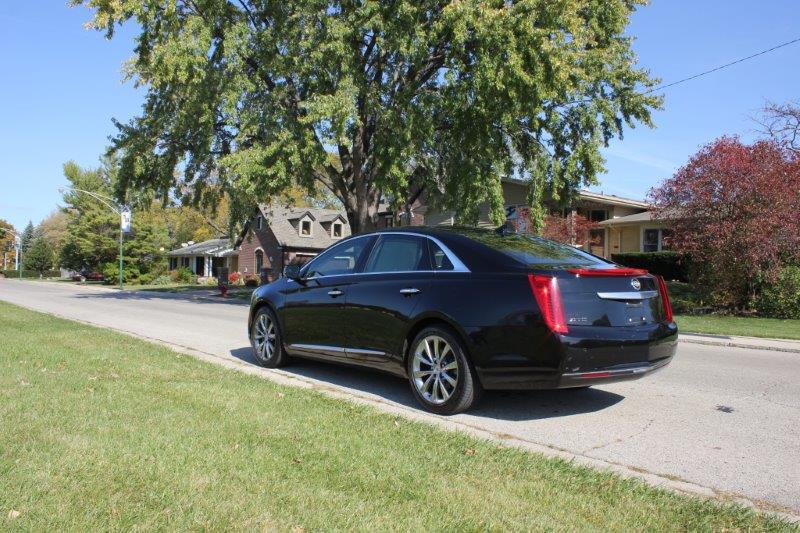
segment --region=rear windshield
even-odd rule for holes
[[[612,268],[613,264],[593,255],[571,246],[539,237],[513,233],[501,233],[494,231],[473,230],[460,227],[457,232],[503,253],[532,268],[592,267],[597,268]]]

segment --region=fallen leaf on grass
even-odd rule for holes
[[[475,455],[477,453],[475,449],[473,448],[468,448],[464,450],[464,455],[471,456]]]
[[[91,381],[95,381],[99,378],[96,376],[90,376],[87,378]]]
[[[305,531],[306,530],[302,527],[300,526],[296,526],[292,529],[292,533],[304,533]]]
[[[20,380],[20,385],[23,386],[28,386],[29,384],[30,383],[24,380]]]
[[[9,519],[15,519],[17,518],[22,514],[18,511],[13,509],[9,511],[8,516]]]
[[[300,464],[302,462],[301,460],[297,458],[293,458],[292,461],[295,464]]]
[[[400,424],[398,420],[394,420],[394,425],[398,427],[400,426]]]
[[[280,399],[281,398],[285,397],[285,394],[280,392],[278,392],[277,395]]]

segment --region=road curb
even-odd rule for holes
[[[682,335],[679,338],[679,342],[712,346],[731,347],[748,349],[776,351],[787,353],[800,353],[800,348],[780,346],[755,344],[749,344],[738,341],[711,340],[705,339],[687,338]]]

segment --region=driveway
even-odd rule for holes
[[[680,343],[677,357],[669,367],[647,379],[579,391],[488,392],[476,410],[446,419],[418,411],[405,381],[371,371],[300,361],[280,372],[256,368],[251,358],[246,333],[247,308],[244,302],[218,300],[193,294],[127,292],[61,283],[0,280],[0,299],[23,306],[119,330],[158,341],[218,363],[370,403],[383,410],[500,440],[506,443],[643,478],[653,483],[799,515],[800,507],[800,354]]]

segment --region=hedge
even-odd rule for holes
[[[612,254],[611,258],[614,262],[627,267],[645,269],[654,274],[660,275],[669,280],[688,281],[689,274],[688,261],[682,255],[672,251],[662,251],[658,252],[636,253],[626,253]]]
[[[0,270],[0,274],[7,278],[16,278],[20,277],[20,272],[12,269],[6,270]],[[42,273],[42,278],[61,278],[61,270],[49,270]],[[40,273],[35,271],[29,270],[22,270],[22,278],[40,278]]]

